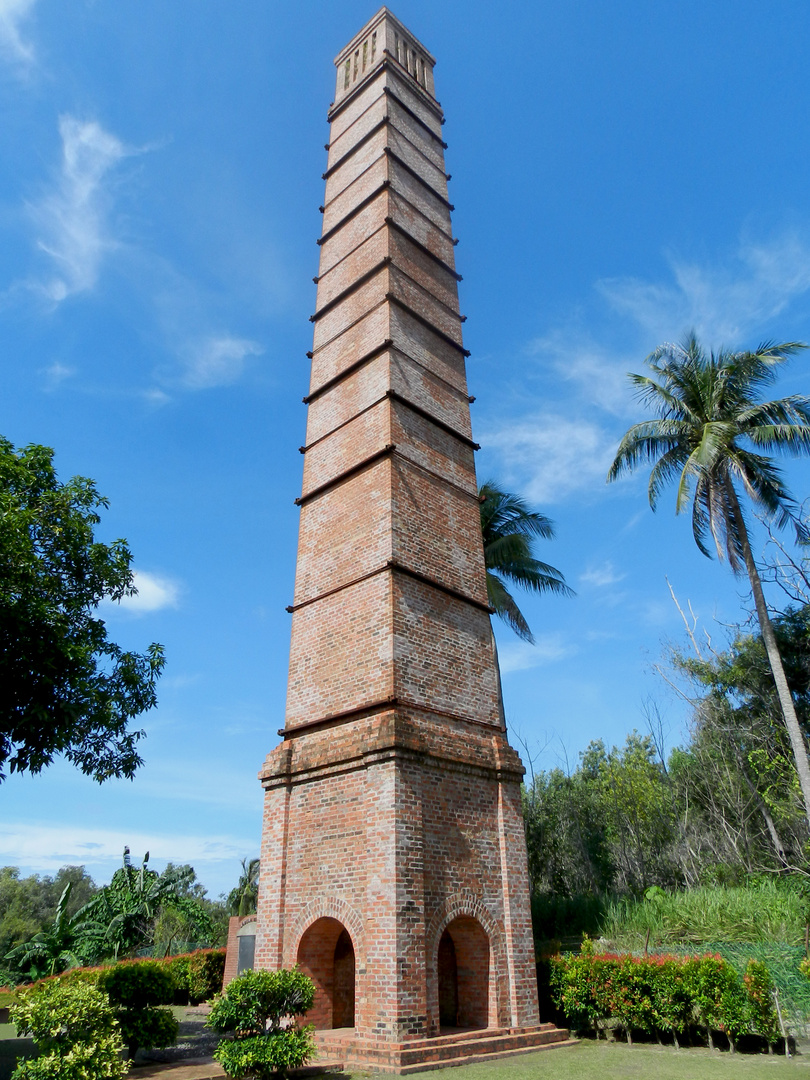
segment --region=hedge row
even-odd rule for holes
[[[587,939],[580,953],[554,957],[550,962],[551,991],[556,1004],[575,1028],[601,1030],[614,1026],[623,1029],[630,1043],[633,1031],[671,1036],[676,1044],[690,1027],[705,1030],[709,1046],[713,1046],[712,1031],[724,1032],[733,1051],[740,1035],[760,1034],[770,1046],[783,1036],[773,997],[774,984],[763,962],[750,960],[743,978],[719,954],[694,957],[597,954]]]
[[[111,970],[132,969],[133,973],[126,982],[131,985],[133,998],[130,1007],[137,1007],[137,997],[149,983],[153,982],[155,969],[167,972],[171,980],[171,999],[166,1004],[196,1004],[208,1000],[221,991],[225,964],[225,949],[206,949],[161,959],[143,958],[119,961],[111,965],[68,969],[59,977],[63,983],[79,982],[97,986]],[[43,979],[41,983],[46,985],[51,979]]]

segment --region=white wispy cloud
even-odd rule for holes
[[[684,331],[694,327],[700,337],[708,343],[734,346],[786,309],[796,298],[810,290],[810,245],[797,232],[786,232],[771,241],[743,240],[731,259],[704,264],[669,256],[673,280],[669,282],[650,282],[635,278],[605,279],[597,283],[597,289],[617,313],[630,316],[652,342],[679,339]]]
[[[617,571],[612,562],[608,560],[599,564],[595,564],[588,567],[579,577],[580,582],[598,587],[605,587],[617,583],[626,577],[625,573]]]
[[[576,647],[565,641],[560,634],[539,635],[533,645],[526,642],[509,642],[498,646],[498,654],[500,670],[502,675],[533,668],[558,661],[576,652]]]
[[[0,823],[0,860],[9,865],[20,865],[36,872],[51,873],[66,864],[109,864],[110,871],[120,864],[124,847],[129,846],[134,860],[140,861],[144,853],[150,851],[150,862],[169,861],[196,865],[238,859],[255,846],[255,838],[245,839],[228,836],[190,835],[97,828],[88,828],[86,823],[79,825],[44,823]]]
[[[33,8],[36,0],[0,0],[0,57],[16,65],[27,67],[34,61],[34,50],[32,44],[24,39],[22,31],[22,24]]]
[[[483,435],[482,440],[499,458],[499,472],[509,484],[514,484],[532,502],[542,505],[559,502],[573,493],[604,485],[606,474],[614,455],[616,438],[598,424],[591,421],[547,412],[539,412],[533,415],[517,419]]]
[[[76,374],[76,369],[68,365],[63,364],[59,361],[55,361],[42,371],[45,377],[46,390],[56,390],[63,382]]]
[[[146,403],[155,408],[159,408],[169,403],[171,399],[169,395],[163,390],[157,387],[152,387],[142,393],[142,398]]]
[[[115,166],[130,152],[121,141],[95,121],[83,120],[64,114],[58,122],[62,144],[62,157],[58,174],[51,190],[38,201],[28,206],[37,232],[37,246],[51,261],[55,274],[33,285],[53,303],[60,303],[71,295],[91,290],[96,284],[101,264],[106,254],[116,247],[116,241],[110,230],[108,221],[111,199],[108,181]]]
[[[554,329],[532,341],[528,349],[529,354],[534,357],[541,369],[554,371],[559,380],[577,383],[579,397],[604,410],[620,414],[626,410],[628,397],[626,372],[637,360],[631,351],[618,353],[593,340],[590,334],[571,327]]]
[[[182,381],[184,386],[189,389],[205,389],[234,383],[243,375],[247,357],[263,355],[264,349],[258,342],[226,335],[212,336],[188,345],[183,350],[184,371]]]
[[[140,615],[154,612],[166,608],[172,608],[177,607],[181,591],[180,585],[172,579],[143,571],[135,570],[133,574],[134,584],[137,590],[135,595],[123,598],[117,606],[135,615]]]

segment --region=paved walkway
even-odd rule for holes
[[[203,1062],[190,1060],[185,1062],[137,1066],[131,1067],[128,1077],[132,1080],[220,1080],[226,1075],[220,1065],[215,1062]],[[311,1065],[298,1069],[289,1070],[287,1075],[294,1080],[317,1076],[325,1072],[336,1072],[343,1071],[343,1063],[337,1060],[324,1058]]]
[[[226,1075],[221,1067],[215,1062],[198,1062],[191,1061],[154,1065],[141,1065],[132,1067],[128,1075],[134,1080],[157,1080],[162,1077],[166,1080],[219,1080]]]

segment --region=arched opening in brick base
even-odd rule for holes
[[[470,916],[462,915],[452,920],[445,929],[440,939],[438,953],[439,1008],[441,1026],[465,1028],[487,1028],[489,1020],[489,985],[490,945],[488,936],[479,922]]]
[[[454,943],[450,934],[446,929],[442,934],[439,944],[438,955],[438,984],[439,1006],[439,1022],[441,1027],[458,1027],[458,981],[457,962]]]
[[[354,1027],[355,1019],[355,955],[352,940],[346,928],[336,918],[324,917],[316,920],[303,935],[298,948],[297,961],[300,970],[313,980],[316,990],[314,1006],[307,1014],[306,1021],[319,1029]]]

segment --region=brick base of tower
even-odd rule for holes
[[[269,755],[261,776],[266,791],[256,954],[257,967],[273,969],[297,964],[314,978],[319,992],[311,1019],[318,1028],[332,1028],[336,1022],[335,950],[339,934],[347,931],[354,953],[354,1012],[352,1025],[363,1040],[396,1042],[439,1035],[446,1002],[441,1003],[440,944],[449,927],[455,953],[456,1024],[460,1028],[526,1028],[539,1024],[536,979],[520,796],[522,764],[502,732],[442,718],[440,725],[430,716],[394,705],[388,710],[290,737]]]

